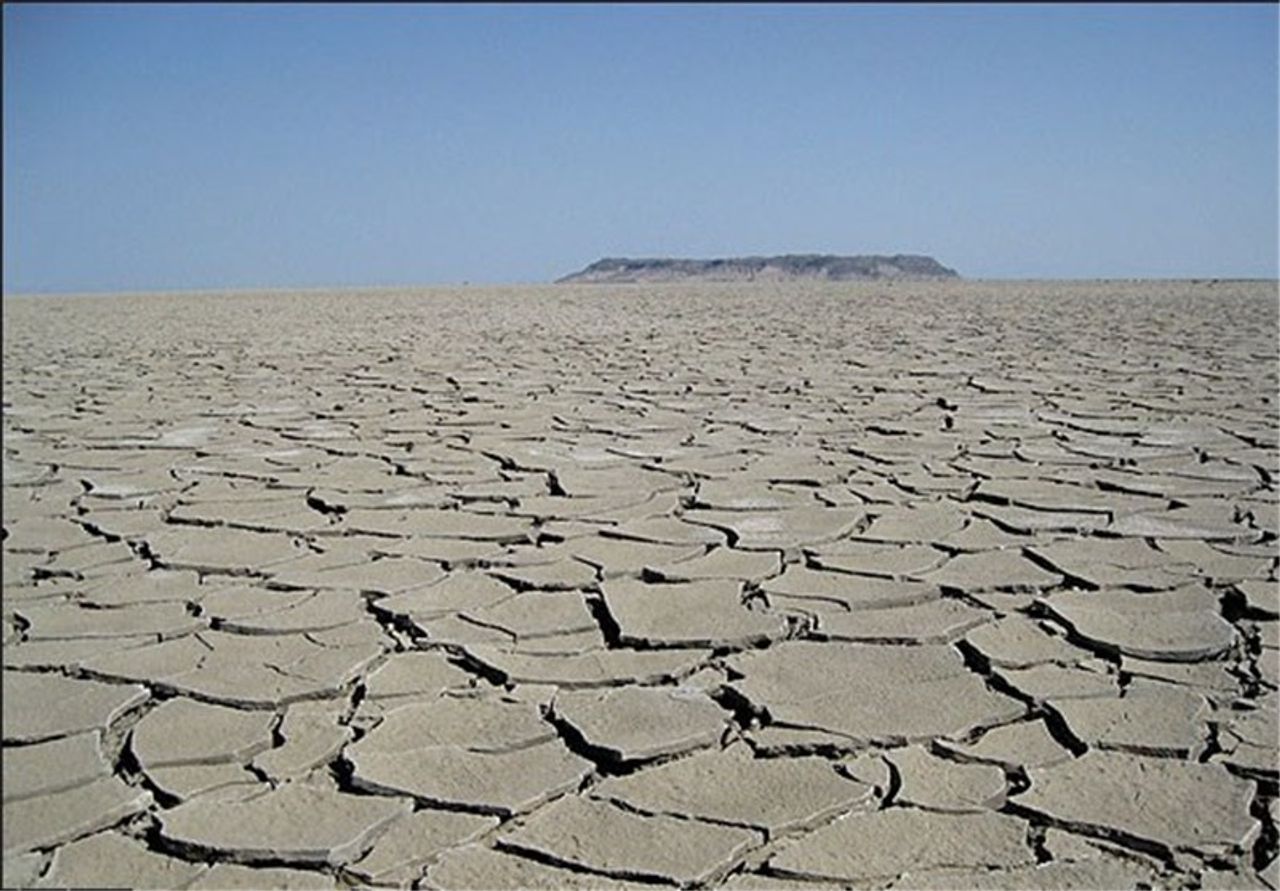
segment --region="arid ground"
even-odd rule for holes
[[[3,865],[5,886],[551,888],[656,885],[746,888],[1276,888],[1278,618],[1278,300],[1275,282],[892,283],[831,285],[607,286],[4,299]]]

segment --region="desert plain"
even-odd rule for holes
[[[1277,888],[1277,686],[1280,681],[1278,300],[1275,282],[961,282],[631,285],[7,298],[3,301],[3,879],[4,887],[273,888]]]

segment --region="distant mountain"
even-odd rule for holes
[[[663,258],[642,259],[604,258],[579,271],[559,279],[558,283],[607,283],[685,281],[774,281],[807,280],[839,281],[896,279],[913,280],[959,278],[957,271],[942,265],[931,257],[918,255],[882,255],[844,256],[804,254],[767,257],[750,257],[703,260]]]

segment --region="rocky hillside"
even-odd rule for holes
[[[958,278],[957,271],[942,265],[931,257],[918,255],[891,255],[840,256],[808,254],[700,260],[664,258],[641,259],[605,258],[557,281],[564,283],[595,283],[693,281],[750,281],[821,280],[832,281],[898,279],[912,280]]]

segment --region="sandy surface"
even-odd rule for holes
[[[3,883],[6,887],[611,887],[655,883],[693,887],[1277,887],[1277,548],[1277,293],[1274,283],[976,283],[645,286],[16,299],[4,300]]]

